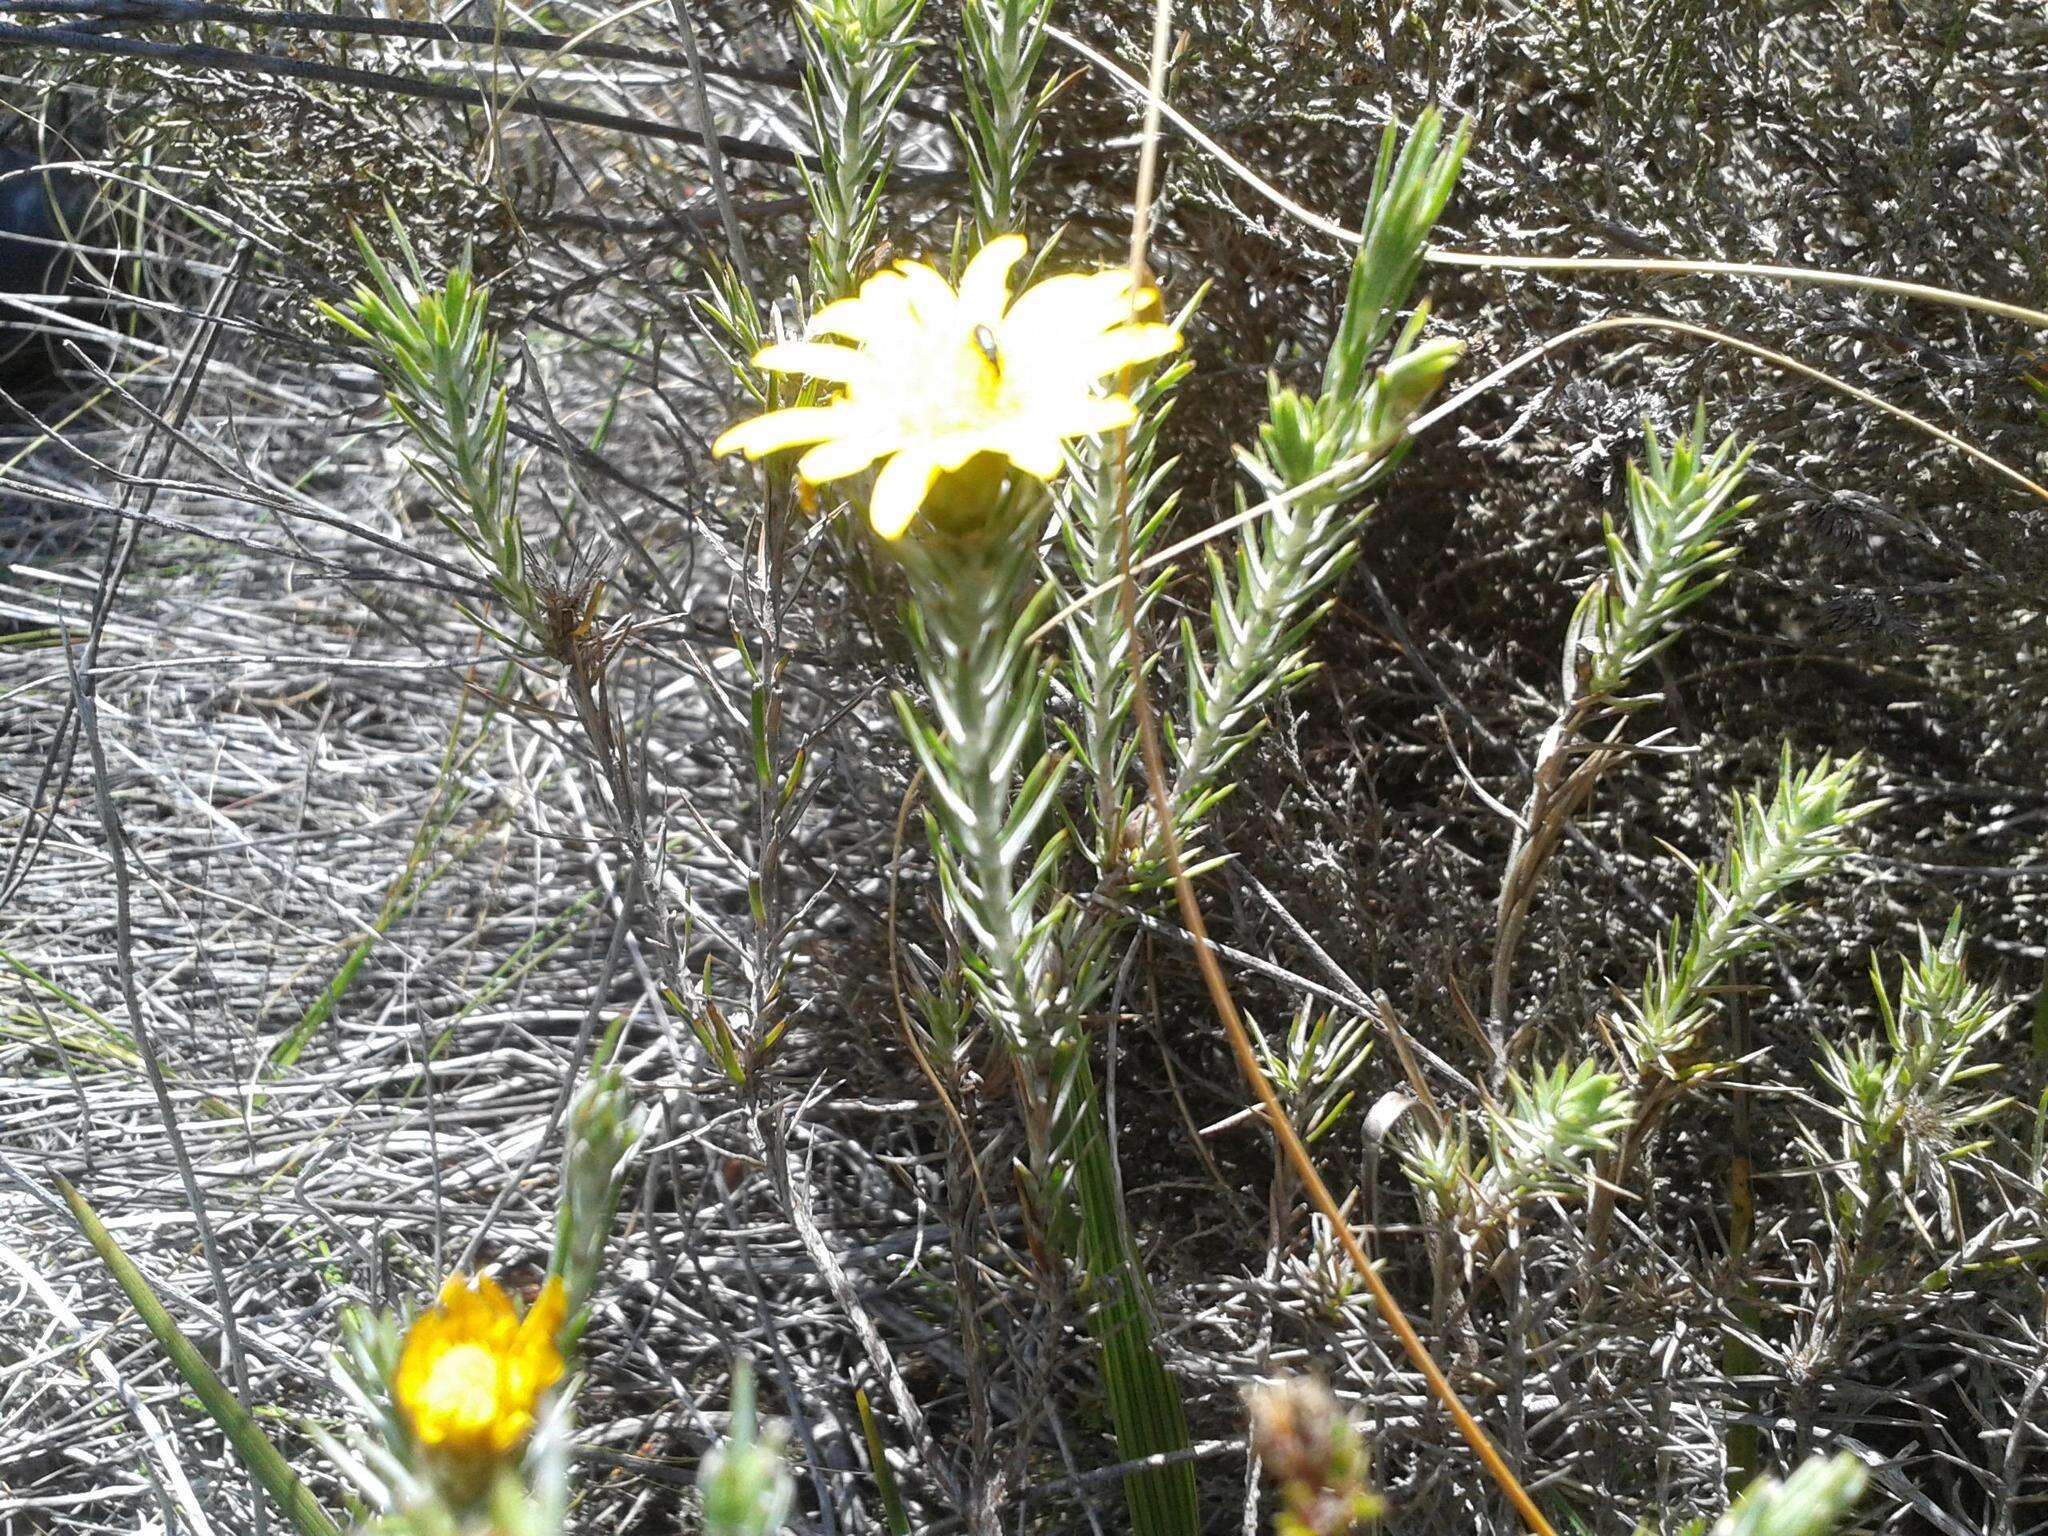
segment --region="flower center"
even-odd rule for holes
[[[478,1345],[458,1345],[436,1359],[416,1398],[415,1415],[420,1424],[439,1429],[443,1434],[488,1427],[498,1409],[499,1367],[495,1355]],[[436,1438],[430,1433],[422,1438]]]
[[[1005,414],[1007,392],[996,339],[987,326],[978,325],[965,333],[930,325],[907,339],[901,350],[876,370],[875,381],[867,387],[881,397],[873,401],[900,423],[905,435],[917,440],[941,437],[950,433],[980,431]]]

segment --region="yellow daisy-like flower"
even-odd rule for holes
[[[406,1335],[393,1382],[396,1403],[421,1448],[476,1465],[498,1460],[518,1450],[535,1428],[541,1396],[564,1375],[565,1364],[555,1342],[567,1312],[561,1281],[550,1277],[523,1321],[505,1291],[488,1276],[473,1282],[458,1273],[445,1282],[435,1306],[414,1321]]]
[[[1131,426],[1136,413],[1126,396],[1100,387],[1105,376],[1159,358],[1181,345],[1176,327],[1132,318],[1157,296],[1134,289],[1127,271],[1054,275],[1011,297],[1008,276],[1027,251],[1023,237],[1007,234],[990,242],[970,261],[956,288],[925,263],[905,260],[863,282],[858,295],[827,305],[811,319],[808,339],[771,345],[755,356],[755,365],[774,372],[805,375],[841,387],[829,404],[774,411],[735,425],[714,443],[714,455],[742,452],[751,460],[786,448],[809,446],[796,467],[805,483],[815,485],[851,476],[882,460],[868,510],[874,529],[887,540],[902,535],[938,478],[983,453],[998,456],[1025,473],[1050,482],[1063,466],[1063,442]]]

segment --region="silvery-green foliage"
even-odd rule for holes
[[[316,1442],[350,1488],[363,1516],[378,1515],[382,1522],[371,1527],[388,1536],[435,1536],[441,1529],[454,1530],[455,1514],[444,1507],[435,1480],[418,1462],[418,1451],[401,1417],[390,1387],[404,1343],[405,1321],[388,1310],[350,1307],[341,1314],[341,1346],[330,1361],[330,1377],[352,1416],[343,1437],[317,1431]]]
[[[1717,14],[1739,19],[1740,10],[1706,0],[1649,0],[1649,4],[1619,0],[1538,0],[1527,9],[1537,38],[1584,70],[1593,61],[1626,57],[1630,67],[1601,74],[1601,93],[1613,109],[1662,133],[1668,131],[1674,114],[1696,113],[1701,99],[1716,88],[1714,55],[1704,44],[1702,23]]]
[[[1119,438],[1090,440],[1070,454],[1070,473],[1054,486],[1062,549],[1079,605],[1066,621],[1069,646],[1061,674],[1077,705],[1078,721],[1061,727],[1095,781],[1081,821],[1087,834],[1078,841],[1099,875],[1109,875],[1122,860],[1142,813],[1133,775],[1137,742],[1130,725],[1135,688],[1130,624],[1125,619],[1121,578],[1126,554],[1133,569],[1142,563],[1180,503],[1168,480],[1177,461],[1160,456],[1161,431],[1170,416],[1175,392],[1194,365],[1185,353],[1136,382],[1131,394],[1139,423]],[[1135,580],[1135,620],[1142,628],[1173,572],[1170,567]],[[1193,304],[1177,320],[1185,328]]]
[[[1481,1174],[1467,1125],[1461,1119],[1423,1128],[1401,1139],[1399,1146],[1400,1165],[1427,1211],[1437,1219],[1448,1222],[1471,1217],[1476,1211],[1475,1195]]]
[[[728,375],[746,399],[765,409],[779,403],[774,397],[782,378],[753,368],[751,359],[772,340],[764,308],[757,303],[744,277],[729,265],[713,260],[706,267],[706,290],[694,297],[694,307],[700,322],[700,333],[718,357]]]
[[[1404,143],[1394,122],[1383,129],[1366,202],[1361,244],[1352,264],[1339,329],[1325,361],[1321,401],[1327,413],[1339,402],[1357,397],[1375,355],[1393,331],[1421,270],[1427,242],[1454,191],[1469,141],[1469,125],[1461,125],[1445,144],[1441,114],[1425,109]]]
[[[786,1437],[779,1424],[761,1424],[757,1417],[754,1379],[750,1364],[743,1359],[735,1363],[732,1378],[732,1396],[727,1435],[702,1458],[696,1482],[702,1505],[701,1536],[774,1536],[783,1530],[794,1504],[794,1481],[788,1469],[784,1446]]]
[[[1045,28],[1052,0],[967,0],[962,6],[962,76],[967,110],[964,119],[956,117],[954,127],[965,156],[971,183],[977,234],[985,241],[1019,228],[1019,195],[1039,143],[1038,114],[1055,85],[1034,83],[1046,41]]]
[[[628,1164],[644,1129],[645,1113],[636,1106],[621,1074],[607,1065],[594,1072],[569,1107],[566,1124],[566,1144],[551,1272],[563,1281],[568,1311],[568,1340],[571,1344],[585,1325],[588,1304],[600,1278],[605,1248],[610,1239]]]
[[[1178,1455],[1190,1444],[1178,1387],[1160,1359],[1153,1305],[1133,1238],[1091,1061],[1090,1024],[1102,1006],[1126,920],[1115,908],[1073,901],[1062,882],[1072,826],[1106,895],[1157,879],[1158,831],[1138,800],[1132,732],[1135,638],[1118,586],[1127,559],[1142,560],[1174,507],[1157,444],[1169,397],[1188,365],[1179,360],[1131,386],[1140,418],[1128,433],[1080,448],[1060,496],[1062,572],[1088,589],[1065,628],[1073,650],[1065,665],[1046,661],[1040,633],[1056,593],[1043,529],[1052,499],[1028,477],[966,469],[910,536],[888,547],[907,585],[906,628],[921,690],[892,699],[922,774],[927,839],[965,990],[997,1036],[1019,1084],[1025,1146],[1018,1182],[1035,1243],[1077,1264],[1118,1450],[1129,1461]],[[1321,392],[1309,398],[1274,383],[1269,418],[1244,462],[1276,508],[1238,538],[1238,577],[1216,579],[1212,668],[1190,631],[1183,636],[1193,677],[1170,801],[1190,830],[1219,795],[1218,774],[1256,732],[1256,716],[1305,666],[1301,646],[1331,585],[1352,556],[1363,511],[1346,506],[1402,458],[1409,428],[1460,354],[1456,342],[1426,340],[1427,306],[1401,319],[1428,234],[1455,182],[1466,141],[1428,113],[1407,141],[1388,128],[1367,207],[1366,240]],[[1018,186],[1035,150],[1047,0],[973,0],[964,11],[965,148],[982,238],[1016,228]],[[1347,1104],[1346,1084],[1363,1055],[1362,1024],[1330,1034],[1306,1023],[1293,1038],[1311,1130],[1325,1130]],[[1148,1536],[1193,1536],[1200,1520],[1193,1469],[1184,1459],[1134,1472],[1123,1484],[1132,1529]],[[766,405],[769,392],[745,362],[764,336],[753,303],[730,278],[709,310],[710,328],[744,386]],[[1046,735],[1046,705],[1056,675],[1078,707],[1065,739],[1093,772],[1092,816],[1061,804],[1071,756]],[[822,79],[852,43],[814,6],[809,68],[813,114],[841,99]],[[928,1037],[946,1053],[967,1034],[959,997],[924,991]],[[813,248],[815,300],[843,285],[842,260]],[[1141,625],[1165,573],[1138,594]],[[814,203],[837,195],[815,174],[808,183]],[[819,213],[827,226],[861,204]]]
[[[1251,1015],[1245,1018],[1262,1066],[1305,1143],[1313,1144],[1329,1132],[1348,1109],[1354,1097],[1353,1082],[1372,1052],[1371,1019],[1361,1014],[1339,1020],[1339,1015],[1304,1004],[1296,1010],[1285,1033],[1277,1041],[1269,1038]]]
[[[1838,1138],[1831,1148],[1810,1137],[1808,1141],[1837,1187],[1836,1212],[1845,1231],[1865,1238],[1892,1220],[1924,1237],[1928,1228],[1916,1208],[1922,1197],[1934,1207],[1944,1231],[1955,1234],[1957,1200],[1947,1169],[1985,1145],[1972,1134],[2014,1103],[2009,1097],[1979,1092],[1969,1085],[2000,1070],[1997,1062],[1972,1059],[1974,1051],[2007,1022],[2014,1009],[1967,975],[1966,938],[1959,910],[1938,940],[1922,933],[1919,958],[1903,965],[1895,997],[1874,957],[1871,972],[1884,1035],[1840,1044],[1822,1038],[1816,1070],[1828,1093],[1825,1102],[1837,1120]]]
[[[1640,1075],[1679,1080],[1692,1068],[1716,1011],[1712,988],[1733,960],[1764,942],[1771,929],[1796,909],[1793,888],[1828,871],[1847,853],[1847,831],[1882,806],[1881,800],[1856,800],[1860,757],[1838,762],[1825,756],[1803,769],[1794,769],[1788,746],[1783,755],[1778,783],[1767,805],[1757,793],[1736,797],[1731,808],[1732,826],[1724,859],[1698,876],[1691,920],[1675,919],[1637,998],[1630,1000],[1617,1020],[1623,1043]]]
[[[1489,1011],[1498,1047],[1497,1074],[1519,1058],[1528,1038],[1526,1032],[1507,1039],[1506,1025],[1513,1010],[1512,965],[1521,934],[1546,865],[1603,776],[1623,760],[1619,717],[1650,702],[1651,695],[1625,696],[1635,674],[1678,638],[1683,615],[1724,580],[1738,550],[1723,537],[1752,500],[1736,500],[1748,454],[1730,439],[1710,448],[1702,406],[1691,429],[1666,448],[1648,422],[1644,423],[1645,460],[1627,468],[1628,527],[1625,536],[1605,514],[1602,527],[1610,568],[1582,595],[1564,640],[1560,710],[1539,744],[1531,784],[1496,903],[1496,939]]]
[[[373,351],[390,410],[409,433],[412,466],[436,493],[436,517],[464,545],[495,593],[533,632],[541,627],[540,605],[526,577],[525,543],[517,511],[521,466],[508,452],[507,399],[495,334],[489,323],[487,289],[477,284],[466,262],[453,267],[437,285],[422,274],[403,228],[394,219],[392,229],[404,270],[393,270],[359,229],[355,234],[368,279],[344,306],[320,305],[322,313]],[[481,626],[499,633],[481,617],[472,615]]]
[[[1222,777],[1231,760],[1255,738],[1275,697],[1311,669],[1302,643],[1325,609],[1324,595],[1357,554],[1357,535],[1372,506],[1356,501],[1390,473],[1407,451],[1409,425],[1432,398],[1463,350],[1455,340],[1425,340],[1426,303],[1395,330],[1431,231],[1455,185],[1468,137],[1463,126],[1445,139],[1441,116],[1424,112],[1404,143],[1391,124],[1383,136],[1346,304],[1317,395],[1306,395],[1272,377],[1256,447],[1238,450],[1239,461],[1262,499],[1274,504],[1239,534],[1230,560],[1210,550],[1212,634],[1206,646],[1187,622],[1182,629],[1187,719],[1175,740],[1174,810],[1189,843],[1206,812],[1228,788]],[[1383,361],[1372,362],[1389,336],[1395,337]]]
[[[336,1382],[370,1432],[382,1443],[399,1446],[404,1440],[402,1425],[388,1387],[403,1346],[403,1329],[398,1319],[385,1310],[349,1306],[341,1314],[341,1346],[331,1363]]]
[[[1509,1079],[1510,1103],[1488,1113],[1490,1157],[1484,1181],[1508,1204],[1541,1193],[1557,1193],[1584,1185],[1586,1170],[1594,1156],[1614,1151],[1633,1119],[1635,1104],[1612,1074],[1599,1071],[1591,1060],[1570,1066],[1560,1062],[1549,1070]]]
[[[809,241],[811,297],[820,303],[848,294],[856,287],[861,263],[873,249],[895,140],[892,114],[917,67],[918,38],[914,35],[923,0],[799,0],[795,13],[805,53],[804,97],[819,167],[802,171],[812,217]]]
[[[956,926],[963,971],[982,1013],[994,1026],[1025,1089],[1027,1157],[1019,1182],[1042,1236],[1077,1260],[1090,1294],[1087,1324],[1103,1355],[1103,1383],[1121,1452],[1130,1460],[1183,1450],[1189,1442],[1179,1393],[1157,1353],[1152,1303],[1136,1253],[1090,1062],[1088,1037],[1076,1026],[1074,991],[1091,991],[1104,975],[1101,934],[1067,924],[1070,905],[1058,879],[1067,843],[1063,827],[1041,836],[1071,759],[1046,741],[1042,718],[1052,673],[1034,639],[1054,596],[1038,562],[1049,498],[1035,482],[1012,480],[997,508],[965,530],[948,530],[937,519],[924,535],[896,547],[912,596],[905,618],[924,691],[924,708],[903,694],[893,696],[898,716],[927,779],[926,824],[947,915]],[[1191,1469],[1183,1464],[1134,1474],[1124,1485],[1133,1529],[1149,1536],[1192,1536],[1197,1513]]]
[[[1714,1522],[1707,1536],[1829,1536],[1854,1508],[1867,1484],[1867,1473],[1858,1457],[1845,1452],[1829,1457],[1813,1457],[1802,1464],[1783,1480],[1766,1475],[1753,1481],[1720,1519]],[[1705,1520],[1688,1527],[1686,1536],[1699,1536],[1708,1529]]]
[[[1477,1150],[1463,1121],[1419,1129],[1403,1138],[1400,1151],[1403,1169],[1430,1213],[1471,1233],[1487,1230],[1509,1216],[1525,1201],[1584,1190],[1594,1160],[1615,1151],[1635,1119],[1636,1103],[1616,1077],[1589,1059],[1507,1078],[1508,1102],[1488,1108],[1484,1116],[1484,1146]]]
[[[1065,777],[1066,756],[1044,750],[1042,715],[1050,678],[1031,635],[1045,615],[1053,593],[1039,578],[1034,528],[1042,525],[1046,509],[1043,494],[1012,487],[1009,512],[1016,525],[1001,536],[906,540],[898,551],[914,595],[905,615],[930,715],[901,693],[894,697],[898,716],[928,780],[926,823],[948,911],[963,929],[963,952],[979,1003],[1013,1048],[1028,1055],[1049,1044],[1048,941],[1063,836],[1038,837]]]

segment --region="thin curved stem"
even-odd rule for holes
[[[1668,258],[1595,257],[1458,252],[1429,249],[1423,259],[1434,264],[1456,267],[1533,271],[1602,271],[1751,277],[1870,291],[1992,314],[2048,331],[2048,312],[1936,286],[1832,270],[1777,265]],[[1182,113],[1160,98],[1160,93],[1081,38],[1050,25],[1047,34],[1101,70],[1145,103],[1148,113],[1164,119],[1268,201],[1310,227],[1351,246],[1362,243],[1362,233],[1306,206],[1271,183]]]
[[[1943,287],[1832,269],[1699,259],[1503,254],[1431,249],[1424,254],[1427,262],[1448,267],[1526,271],[1570,271],[1747,277],[1873,292],[1953,307],[1966,308],[2010,319],[2033,328],[2048,330],[2048,312]]]
[[[1659,316],[1627,315],[1586,322],[1527,349],[1418,417],[1407,428],[1407,436],[1414,439],[1516,373],[1588,336],[1624,329],[1666,330],[1726,345],[1873,406],[1974,459],[2046,503],[2048,488],[1968,441],[1899,406],[1784,353],[1704,326]],[[1151,571],[1257,519],[1367,468],[1384,450],[1375,450],[1341,460],[1319,475],[1200,529],[1134,564],[1132,576]],[[1086,589],[1056,611],[1030,637],[1035,643],[1088,603],[1116,588],[1112,579]]]
[[[1728,346],[1876,408],[1972,458],[2047,503],[2048,489],[1974,444],[1873,393],[1782,352],[1704,325],[1660,316],[1623,315],[1583,323],[1519,355],[1411,423],[1409,435],[1418,435],[1472,396],[1535,361],[1585,337],[1614,330],[1641,329],[1669,331]]]
[[[0,22],[0,45],[100,56],[123,57],[232,73],[296,79],[460,105],[487,112],[500,110],[701,147],[705,137],[695,129],[534,96],[512,101],[489,91],[396,73],[332,64],[282,55],[262,54],[201,44],[168,43],[84,32],[67,26],[25,26]],[[786,166],[812,166],[816,157],[778,145],[720,134],[717,144],[732,159]]]
[[[1160,828],[1158,846],[1174,886],[1183,922],[1193,941],[1195,959],[1245,1082],[1257,1095],[1279,1151],[1337,1237],[1351,1265],[1365,1282],[1379,1313],[1475,1455],[1535,1536],[1555,1536],[1555,1531],[1448,1380],[1360,1244],[1347,1217],[1321,1177],[1265,1073],[1217,959],[1198,900],[1181,861],[1168,794],[1164,756],[1143,667],[1143,642],[1134,626],[1132,644],[1135,713],[1154,814]],[[1123,588],[1125,609],[1135,621],[1135,584],[1127,568]]]

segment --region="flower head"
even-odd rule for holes
[[[1292,1377],[1263,1384],[1248,1394],[1252,1446],[1264,1471],[1278,1485],[1280,1507],[1275,1518],[1275,1536],[1339,1536],[1382,1514],[1385,1503],[1367,1487],[1368,1460],[1363,1440],[1328,1387],[1313,1377]]]
[[[565,1364],[555,1342],[567,1311],[562,1282],[551,1277],[522,1321],[505,1290],[487,1276],[474,1282],[456,1273],[445,1282],[435,1306],[415,1320],[406,1334],[392,1386],[398,1407],[420,1447],[471,1463],[487,1463],[517,1452],[535,1427],[540,1399],[564,1374]]]
[[[1064,442],[1132,426],[1136,413],[1125,395],[1100,388],[1104,377],[1167,354],[1181,345],[1176,327],[1132,318],[1154,296],[1120,270],[1053,276],[1011,297],[1008,276],[1027,250],[1023,237],[1009,234],[991,241],[968,263],[956,289],[927,264],[905,260],[863,282],[858,295],[829,304],[812,318],[809,339],[770,345],[753,360],[765,370],[811,377],[840,388],[827,404],[774,411],[738,424],[717,439],[713,454],[745,453],[750,459],[791,447],[808,446],[797,467],[803,481],[815,485],[849,476],[882,462],[869,505],[870,522],[884,539],[901,536],[938,478],[981,454],[995,455],[1030,476],[1049,481],[1062,469]]]

